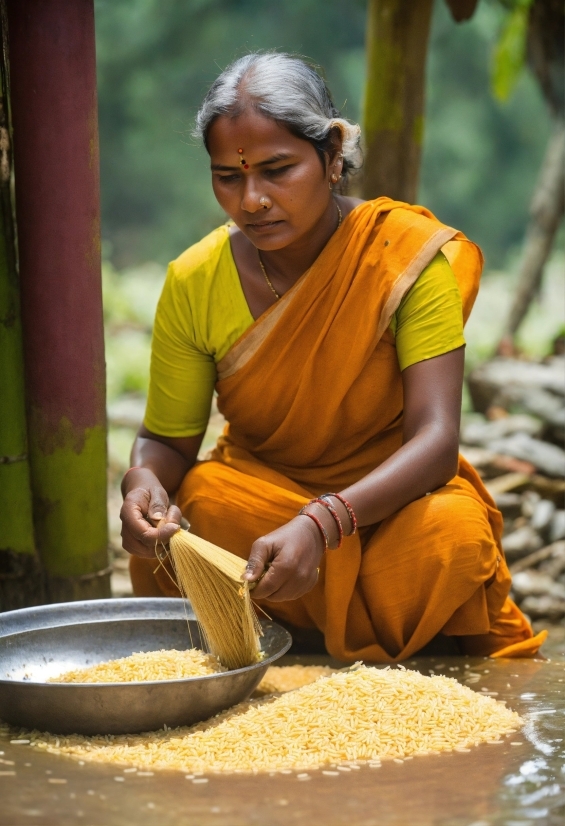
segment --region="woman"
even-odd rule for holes
[[[476,295],[482,261],[480,251],[459,232],[438,222],[426,209],[381,198],[369,203],[337,194],[335,187],[359,162],[359,129],[338,116],[322,79],[301,60],[282,54],[249,55],[235,62],[214,82],[197,116],[197,129],[210,155],[214,195],[233,223],[216,230],[171,263],[156,315],[147,414],[132,451],[132,466],[123,479],[123,545],[131,554],[131,577],[136,595],[179,595],[169,571],[155,566],[155,543],[168,541],[185,515],[193,532],[249,560],[244,578],[257,583],[253,596],[269,614],[298,628],[322,630],[328,651],[338,659],[390,662],[408,658],[439,634],[455,638],[462,653],[532,657],[542,642],[508,597],[510,579],[500,544],[502,519],[478,477],[457,451],[464,357],[463,325]],[[214,389],[228,425],[209,460],[197,463]],[[173,491],[178,505],[168,504]]]

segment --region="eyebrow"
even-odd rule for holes
[[[263,167],[283,160],[287,160],[293,156],[285,153],[278,153],[265,160],[253,165],[259,167]],[[233,171],[239,169],[239,165],[235,166],[229,166],[217,164],[211,165],[211,169],[215,171]]]

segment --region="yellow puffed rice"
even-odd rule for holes
[[[333,669],[328,666],[305,666],[295,665],[293,666],[280,666],[270,667],[258,687],[257,692],[263,694],[270,694],[283,693],[297,689],[316,681],[321,677],[325,677],[335,673],[335,669]]]
[[[169,650],[135,653],[130,656],[91,666],[87,668],[69,671],[49,680],[49,682],[66,683],[98,683],[152,681],[179,679],[208,675],[226,670],[214,656],[197,649],[182,650]]]
[[[453,679],[442,676],[426,677],[415,670],[363,667],[348,671],[335,673],[283,695],[244,703],[196,726],[136,735],[118,735],[101,737],[65,736],[57,738],[37,732],[15,732],[29,737],[36,748],[88,761],[108,762],[145,769],[169,769],[186,772],[246,772],[314,769],[329,764],[350,764],[354,761],[371,761],[371,765],[380,765],[379,759],[398,759],[413,755],[468,748],[516,730],[524,723],[519,716],[494,699],[477,693]],[[276,676],[269,676],[275,686]],[[15,736],[12,728],[5,732]]]

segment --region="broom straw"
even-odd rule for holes
[[[179,530],[169,539],[170,555],[180,591],[190,602],[194,610],[203,638],[211,653],[217,656],[222,664],[230,670],[247,666],[258,661],[260,654],[259,638],[262,632],[250,598],[249,584],[241,580],[246,566],[246,561],[207,541],[184,530]]]

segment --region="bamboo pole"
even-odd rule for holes
[[[363,196],[369,200],[383,195],[412,203],[416,201],[424,123],[425,66],[433,0],[369,0],[367,28],[367,77],[364,102],[365,161],[363,184]]]
[[[99,173],[93,0],[7,0],[11,77],[11,107],[14,129],[14,159],[30,457],[36,542],[45,572],[49,600],[54,601],[110,595],[107,547],[105,378],[100,259]]]
[[[0,510],[0,612],[42,602],[43,593],[41,571],[35,548],[25,412],[23,356],[15,231],[11,190],[12,174],[11,137],[8,94],[5,8],[3,2],[0,6],[0,24],[2,39],[2,51],[0,55],[0,400],[0,489],[2,493],[2,506]]]

